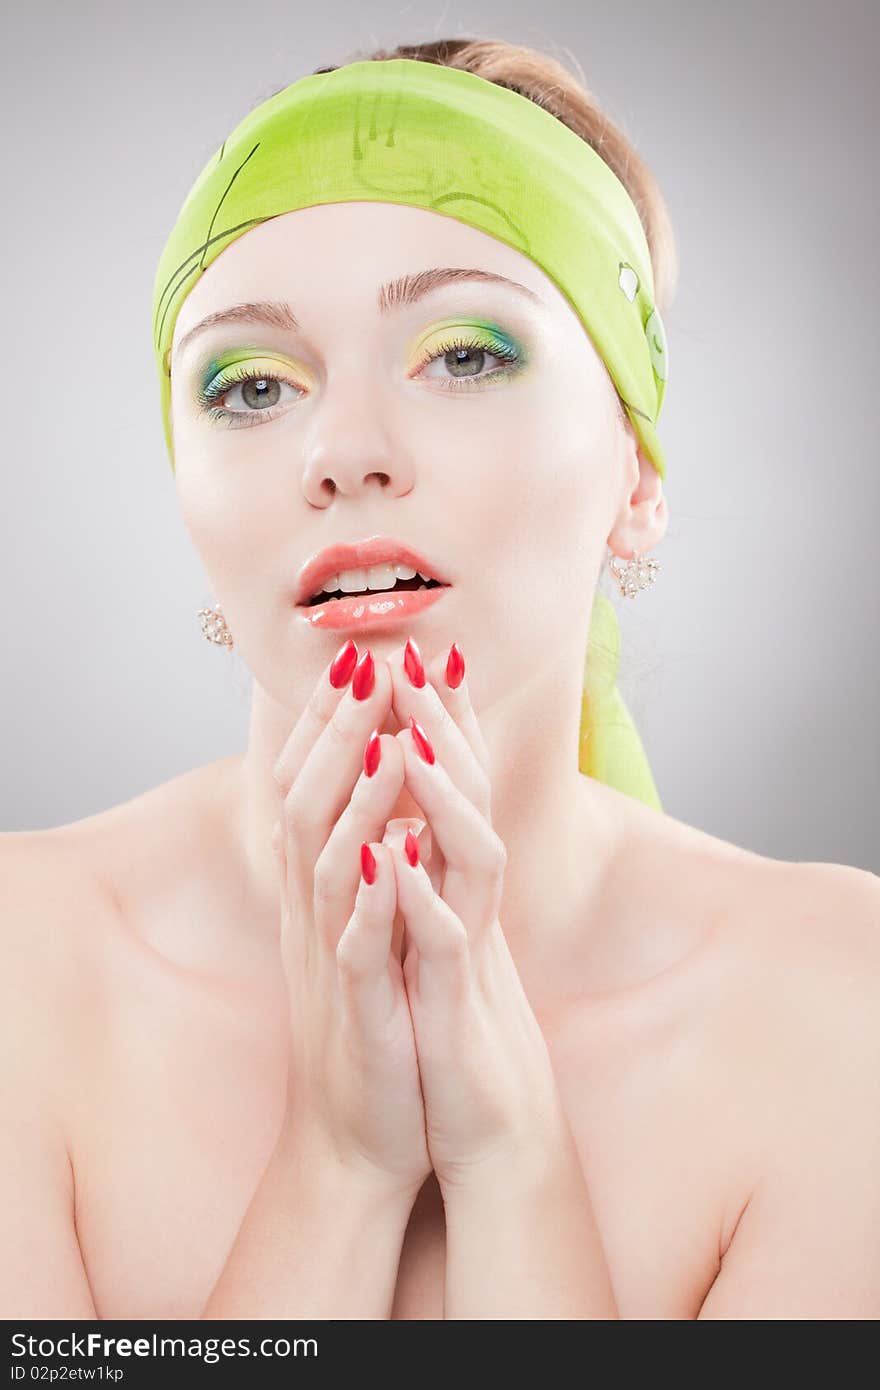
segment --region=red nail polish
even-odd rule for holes
[[[411,827],[407,831],[405,838],[404,845],[405,853],[408,861],[412,867],[417,867],[419,863],[419,851],[417,839]]]
[[[381,753],[381,743],[378,730],[374,729],[369,738],[365,748],[364,759],[364,769],[366,776],[372,777],[379,765]]]
[[[404,664],[406,673],[412,686],[416,688],[424,688],[426,681],[422,658],[417,644],[410,636],[406,644],[404,656]]]
[[[410,718],[410,729],[418,751],[421,757],[429,764],[434,764],[435,760],[435,756],[433,748],[427,736],[422,728],[412,715]]]
[[[463,655],[457,643],[452,643],[446,665],[446,681],[448,686],[454,689],[459,687],[465,675],[465,663]]]
[[[368,885],[372,885],[375,881],[376,875],[376,861],[368,843],[363,841],[360,852],[362,875]]]
[[[360,701],[365,700],[372,693],[375,682],[375,672],[374,661],[371,650],[367,649],[356,665],[352,679],[352,693],[354,698]]]
[[[341,647],[329,669],[329,678],[331,686],[337,689],[344,687],[349,681],[358,658],[358,650],[353,638],[349,640]]]

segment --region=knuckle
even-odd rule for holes
[[[467,932],[463,925],[458,922],[444,924],[443,931],[439,935],[439,953],[451,962],[465,964],[469,955],[469,944]]]
[[[363,977],[366,972],[366,964],[363,953],[359,948],[355,934],[357,925],[354,917],[340,939],[335,950],[337,969],[343,980],[355,980]]]
[[[490,778],[483,767],[479,765],[475,774],[476,792],[478,799],[478,803],[485,813],[487,813],[491,804],[491,796],[492,786]]]
[[[283,803],[283,810],[284,822],[288,830],[292,830],[296,826],[299,815],[299,797],[297,791],[297,785],[295,782],[285,795]]]
[[[271,845],[273,853],[277,856],[281,856],[284,846],[284,837],[282,824],[280,819],[275,821],[271,836]]]
[[[311,691],[304,712],[305,719],[313,725],[317,733],[327,721],[326,692],[323,684],[315,684]]]
[[[438,735],[443,735],[455,721],[443,701],[440,698],[436,712],[432,712],[432,719],[436,724],[436,728]]]
[[[327,723],[326,730],[328,739],[334,746],[339,747],[347,746],[350,741],[350,736],[348,730],[343,725],[338,714],[335,714]]]
[[[494,853],[497,861],[502,867],[507,865],[508,857],[508,850],[503,840],[493,830],[491,840]]]
[[[507,848],[502,840],[492,828],[488,826],[481,848],[481,858],[490,864],[493,871],[498,872],[502,871],[506,868],[508,857]]]
[[[334,889],[334,875],[329,864],[326,854],[322,853],[315,862],[313,881],[314,898],[317,903],[326,905],[332,903],[337,895],[338,890]],[[338,872],[335,877],[338,878]]]

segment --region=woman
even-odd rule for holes
[[[221,602],[214,636],[235,643],[255,675],[248,748],[83,822],[3,840],[6,932],[3,995],[6,1112],[18,1120],[3,1136],[4,1243],[0,1276],[4,1317],[636,1318],[873,1317],[879,1312],[876,1074],[879,890],[875,875],[836,864],[781,864],[718,840],[661,813],[638,741],[615,692],[597,681],[602,643],[589,615],[606,548],[625,559],[653,550],[667,529],[662,457],[651,420],[628,407],[611,340],[601,352],[544,264],[467,218],[375,195],[313,203],[242,226],[190,283],[183,267],[170,335],[166,427],[184,519]],[[536,103],[596,148],[641,209],[658,305],[671,294],[675,258],[662,198],[633,150],[559,63],[506,43],[458,42],[395,50],[394,58],[452,66]],[[422,585],[432,596],[346,603],[330,591]],[[237,307],[270,303],[259,324]],[[583,652],[592,657],[582,709]]]

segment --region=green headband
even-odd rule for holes
[[[666,463],[656,427],[669,369],[664,326],[655,304],[650,254],[641,220],[624,185],[589,144],[532,100],[465,70],[409,59],[359,61],[301,78],[248,113],[207,163],[187,196],[159,260],[153,291],[153,331],[166,445],[174,469],[170,410],[172,341],[179,308],[203,272],[232,241],[265,220],[308,206],[349,201],[380,201],[419,207],[462,221],[515,248],[540,266],[570,302],[609,372],[646,456],[663,479]],[[587,661],[579,762],[580,770],[661,810],[639,737],[615,684],[620,635],[612,604],[597,591]]]

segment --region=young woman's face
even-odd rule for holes
[[[561,658],[573,643],[584,653],[592,590],[622,493],[617,451],[624,433],[607,371],[567,300],[539,267],[510,247],[453,218],[407,206],[364,202],[320,205],[279,216],[240,236],[209,266],[183,304],[175,329],[172,363],[172,414],[178,491],[186,524],[240,654],[261,685],[283,705],[295,706],[348,635],[378,655],[400,646],[412,632],[426,659],[456,640],[465,654],[474,702],[483,706]],[[294,606],[297,576],[306,559],[328,545],[379,534],[396,538],[419,550],[452,586],[409,624],[365,632],[313,629]],[[515,281],[531,294],[499,281],[458,279],[404,304],[406,284],[438,266],[480,270]],[[203,318],[249,301],[276,305],[275,322],[214,324],[180,344]]]

